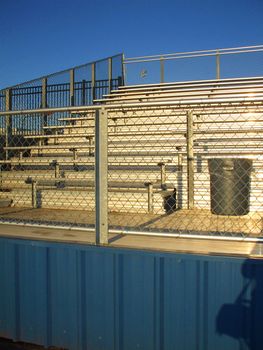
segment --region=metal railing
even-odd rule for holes
[[[263,187],[262,165],[263,159],[263,98],[260,94],[255,97],[218,97],[211,100],[211,96],[167,101],[127,102],[117,99],[108,104],[80,107],[49,108],[32,110],[0,112],[3,127],[1,139],[1,200],[7,201],[8,206],[0,210],[1,222],[49,225],[95,230],[97,243],[107,244],[109,232],[177,236],[242,239],[246,237],[252,240],[261,238],[263,211],[262,207]],[[19,118],[36,119],[39,127],[35,134],[17,135],[15,126]],[[58,122],[51,126],[38,121],[54,115],[58,116]]]
[[[125,58],[123,62],[125,74],[125,81],[127,85],[136,84],[141,84],[150,83],[193,80],[214,79],[228,78],[250,76],[262,76],[263,45],[250,46],[207,50],[203,50],[188,52],[182,52],[167,54],[160,54],[156,55]]]
[[[89,63],[66,70],[52,74],[27,82],[0,90],[0,111],[34,109],[45,108],[88,105],[92,105],[94,100],[101,98],[112,90],[123,84],[122,59],[124,55],[120,54],[98,61]]]

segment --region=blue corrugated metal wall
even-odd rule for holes
[[[263,349],[263,261],[232,258],[175,254],[93,247],[78,245],[16,240],[1,238],[0,246],[0,336],[48,346],[63,347],[72,350],[133,350],[137,349],[150,350],[218,350]]]

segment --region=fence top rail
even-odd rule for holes
[[[1,89],[0,88],[0,92],[1,92],[8,89],[22,87],[25,85],[35,82],[39,80],[39,81],[43,79],[49,78],[59,75],[57,74],[61,74],[71,71],[69,70],[74,70],[82,68],[89,65],[100,63],[100,62],[115,58],[115,57],[122,56],[123,58],[123,53],[119,53],[112,56],[109,56],[105,58],[94,61],[89,62],[79,65],[75,66],[59,71],[46,75],[35,78],[28,81],[27,81],[11,86]]]
[[[226,48],[206,50],[202,50],[186,52],[179,52],[167,54],[161,54],[146,56],[128,57],[124,59],[124,64],[136,63],[141,62],[148,62],[153,61],[177,59],[186,58],[200,57],[220,55],[236,54],[245,53],[255,52],[259,52],[263,51],[263,45],[257,45],[253,46],[249,46],[230,48]]]
[[[190,108],[188,109],[204,106],[204,107],[209,106],[215,107],[220,106],[232,106],[232,107],[241,105],[245,107],[252,105],[263,105],[263,97],[243,97],[241,98],[219,98],[211,100],[210,98],[182,100],[172,101],[166,101],[127,103],[96,105],[91,106],[71,107],[48,108],[27,110],[3,111],[0,112],[0,116],[17,115],[46,114],[51,113],[79,111],[83,112],[94,111],[102,109],[109,110],[117,110],[137,109],[155,107],[161,107],[159,108],[169,107],[185,109]]]

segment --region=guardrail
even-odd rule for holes
[[[92,105],[94,100],[101,98],[112,90],[123,84],[123,67],[122,63],[123,55],[120,54],[97,61],[78,66],[59,72],[55,73],[13,86],[0,90],[0,111],[17,110],[36,109],[49,107],[52,108],[71,106]]]
[[[138,84],[176,81],[195,80],[230,78],[249,76],[262,76],[262,57],[263,45],[250,46],[229,48],[206,50],[202,50],[187,52],[179,52],[168,54],[161,54],[146,56],[130,57],[126,57],[123,62],[125,69],[125,80],[127,85],[134,84]]]

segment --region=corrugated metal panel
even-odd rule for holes
[[[263,311],[263,261],[232,258],[162,253],[50,243],[5,239],[1,238],[0,246],[0,336],[48,346],[63,347],[72,350],[133,350],[137,349],[150,350],[219,350],[262,349],[263,339],[262,331]]]

